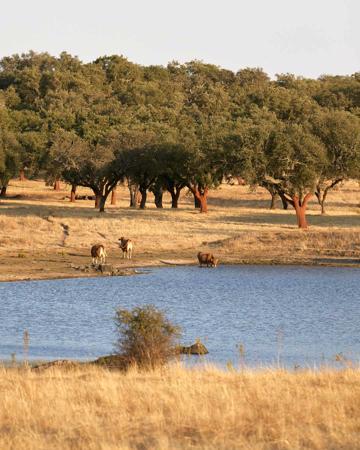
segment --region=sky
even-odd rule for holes
[[[248,67],[261,67],[272,77],[278,73],[293,73],[300,76],[316,78],[323,74],[345,75],[360,71],[360,0],[149,0],[16,0],[3,2],[0,15],[0,57],[29,51],[46,52],[56,56],[63,51],[76,55],[84,62],[89,62],[100,56],[115,54],[123,55],[133,62],[145,65],[165,65],[170,61],[184,62],[196,59],[235,71]]]

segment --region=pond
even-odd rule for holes
[[[357,363],[360,357],[360,270],[355,268],[287,266],[221,266],[215,269],[193,267],[169,267],[153,269],[146,274],[128,277],[105,277],[0,283],[0,358],[8,360],[14,352],[18,361],[23,357],[23,334],[26,329],[29,334],[29,359],[43,360],[63,358],[90,359],[113,352],[116,335],[113,317],[117,307],[128,308],[151,303],[164,310],[171,321],[181,326],[183,331],[182,344],[189,345],[199,337],[210,351],[206,361],[224,365],[230,361],[234,365],[264,366],[280,364],[287,367],[300,366],[318,367],[323,364],[337,365],[335,355],[340,354]],[[239,346],[244,349],[240,356]]]

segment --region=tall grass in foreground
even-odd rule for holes
[[[55,369],[39,372],[27,370],[0,369],[0,449],[63,449],[134,449],[139,450],[154,449],[292,449],[360,449],[360,371],[351,369],[340,371],[325,370],[317,372],[287,372],[282,370],[240,371],[225,371],[211,367],[187,369],[177,365],[148,372],[133,370],[126,374],[88,367],[67,371]]]

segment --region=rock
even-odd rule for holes
[[[116,267],[111,264],[105,264],[93,265],[95,264],[87,265],[80,265],[70,264],[70,267],[74,270],[76,270],[87,273],[94,272],[109,276],[127,276],[141,274],[147,272],[131,268]]]
[[[40,364],[33,367],[32,366],[32,370],[46,370],[52,368],[60,368],[68,370],[70,369],[74,369],[80,367],[80,363],[74,361],[68,360],[54,360],[56,361],[51,361],[46,363]]]
[[[104,368],[112,370],[127,370],[129,367],[129,360],[124,357],[120,355],[108,355],[100,357],[94,361],[91,362],[91,364]]]
[[[110,264],[100,264],[97,268],[97,270],[103,273],[107,273],[112,274],[114,271],[114,269],[112,265]]]
[[[44,363],[36,365],[31,368],[33,370],[40,371],[47,370],[53,368],[57,368],[67,370],[71,370],[76,369],[80,367],[85,367],[91,365],[95,365],[104,368],[112,370],[127,370],[129,367],[129,360],[120,355],[106,355],[92,361],[80,362],[69,360],[57,360]]]
[[[115,276],[127,276],[138,275],[144,273],[146,273],[141,271],[131,268],[124,269],[120,267],[121,268],[115,268],[113,274]]]
[[[203,343],[198,339],[193,345],[189,346],[180,346],[179,345],[178,350],[180,354],[197,355],[204,355],[209,353],[207,349]]]

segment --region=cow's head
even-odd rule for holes
[[[218,263],[219,263],[219,259],[216,258],[212,256],[211,261],[211,267],[217,267]]]

